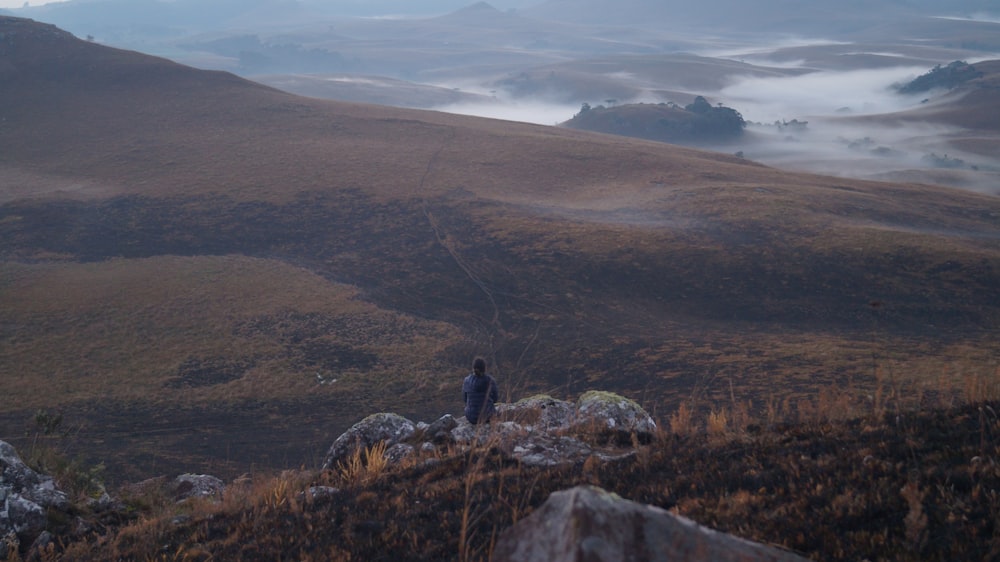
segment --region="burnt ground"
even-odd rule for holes
[[[1000,308],[1000,270],[989,252],[941,255],[902,246],[889,253],[857,257],[836,249],[820,252],[803,245],[813,235],[790,223],[777,232],[754,224],[726,225],[707,219],[694,229],[633,231],[606,227],[607,236],[626,236],[621,251],[590,255],[559,247],[560,235],[571,240],[573,219],[547,233],[522,232],[513,240],[477,226],[483,213],[517,217],[517,211],[492,202],[475,209],[455,200],[381,202],[350,188],[325,194],[301,194],[290,203],[240,202],[220,196],[189,198],[118,197],[103,201],[21,201],[0,206],[1,257],[24,263],[56,254],[85,262],[167,255],[243,255],[282,260],[363,289],[364,298],[387,309],[462,326],[467,342],[455,342],[442,364],[465,365],[471,348],[485,350],[508,375],[504,386],[517,393],[547,392],[569,397],[594,388],[608,388],[636,398],[661,415],[687,399],[754,401],[759,410],[771,396],[814,395],[817,387],[843,387],[852,379],[871,389],[872,363],[884,355],[907,356],[912,363],[937,355],[949,342],[985,342]],[[338,434],[365,415],[385,407],[426,422],[459,408],[457,395],[407,396],[393,404],[372,399],[386,393],[375,385],[339,396],[335,405],[319,399],[274,400],[269,397],[209,405],[178,403],[162,396],[123,404],[115,399],[57,406],[80,429],[75,453],[105,464],[113,481],[195,470],[232,477],[257,467],[312,466]],[[164,392],[216,386],[237,379],[261,361],[277,358],[304,372],[334,373],[345,366],[366,373],[380,358],[365,342],[334,342],[322,336],[341,328],[322,315],[304,313],[281,317],[260,317],[233,327],[233,337],[256,334],[281,344],[279,356],[188,357],[164,384]],[[12,409],[3,414],[3,428],[14,443],[30,432],[33,412]],[[470,248],[463,264],[428,227],[428,207],[447,234]],[[841,357],[809,353],[837,339],[857,343]],[[808,338],[797,351],[777,351],[785,339]],[[985,249],[994,244],[983,231]]]
[[[533,318],[546,309],[568,311],[581,305],[565,298],[566,293],[586,295],[595,315],[609,315],[626,303],[648,312],[621,327],[679,317],[711,322],[770,324],[798,330],[870,331],[874,314],[881,327],[898,333],[948,335],[941,327],[967,332],[991,329],[1000,296],[990,289],[1000,284],[1000,271],[987,253],[942,257],[926,249],[904,245],[868,255],[852,256],[845,247],[819,250],[809,244],[820,239],[822,228],[794,224],[714,223],[707,217],[699,227],[680,230],[623,230],[607,225],[603,234],[636,242],[604,256],[551,249],[561,235],[555,225],[549,233],[521,232],[516,240],[501,240],[478,224],[483,214],[517,218],[518,211],[493,202],[474,208],[449,200],[380,202],[354,189],[325,194],[302,193],[294,203],[240,202],[221,197],[158,199],[139,196],[118,197],[99,202],[51,201],[9,203],[0,208],[0,233],[7,243],[0,253],[4,259],[29,261],[39,255],[64,255],[83,262],[168,255],[244,255],[279,259],[302,265],[331,278],[365,288],[367,296],[384,307],[432,318],[467,321],[491,314],[490,304],[429,226],[427,214],[431,208],[437,222],[446,224],[446,233],[475,251],[471,257],[506,321],[515,323]],[[980,243],[985,253],[996,246],[996,231],[984,230],[952,234]],[[878,312],[866,307],[874,300],[885,306]],[[858,220],[891,220],[863,213]],[[932,228],[907,220],[908,229]],[[993,219],[983,210],[983,227]]]

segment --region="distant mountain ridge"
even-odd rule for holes
[[[850,0],[833,4],[822,0],[805,1],[781,0],[761,4],[731,0],[711,0],[695,3],[678,0],[625,0],[611,2],[607,0],[548,0],[524,12],[533,17],[590,23],[604,23],[665,26],[678,29],[690,26],[750,34],[763,31],[805,34],[826,31],[853,32],[877,26],[888,18],[907,18],[952,15],[970,16],[977,13],[997,13],[997,7],[987,0],[963,0],[958,2],[887,0],[872,2]]]

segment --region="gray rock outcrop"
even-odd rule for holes
[[[656,423],[639,404],[629,399],[613,393],[600,391],[589,391],[578,397],[576,409],[576,418],[573,424],[573,428],[584,429],[610,430],[645,434],[652,434],[656,429]]]
[[[536,428],[547,431],[556,431],[568,428],[576,416],[576,407],[572,402],[556,399],[548,395],[535,395],[518,401],[512,404],[497,404],[498,416],[502,419],[508,419],[526,427]]]
[[[807,562],[804,558],[789,552],[712,530],[656,507],[635,503],[595,487],[580,486],[564,491],[553,493],[541,507],[501,534],[493,554],[493,562]]]
[[[171,484],[170,489],[171,494],[174,500],[178,502],[193,498],[202,498],[220,500],[226,488],[225,483],[217,477],[210,475],[188,473],[177,476]]]
[[[609,450],[581,438],[605,432],[620,432],[650,435],[656,430],[656,423],[637,403],[619,395],[607,392],[587,392],[575,403],[556,399],[546,395],[536,395],[511,404],[498,404],[495,418],[488,424],[472,425],[464,417],[456,419],[448,413],[432,423],[415,423],[397,414],[381,413],[369,416],[353,426],[336,440],[330,448],[322,469],[332,469],[359,449],[367,449],[380,442],[386,445],[386,457],[395,464],[419,450],[425,452],[449,445],[496,447],[505,454],[529,466],[551,466],[580,463],[593,456],[609,461],[629,457],[634,451]]]
[[[22,544],[30,544],[46,529],[48,509],[67,511],[69,504],[66,494],[57,489],[51,477],[37,473],[25,464],[9,443],[0,440],[0,559],[5,559]]]
[[[338,464],[359,449],[367,449],[380,442],[384,442],[388,448],[409,438],[416,432],[416,425],[411,421],[399,415],[392,413],[377,413],[367,417],[353,426],[346,432],[337,438],[329,449],[322,466],[323,470],[335,468]]]

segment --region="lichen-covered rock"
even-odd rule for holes
[[[455,443],[463,445],[485,445],[489,439],[497,440],[497,432],[501,427],[500,423],[495,422],[473,425],[464,417],[456,419],[456,426],[449,432],[451,440]],[[509,434],[509,427],[504,427],[503,431]],[[511,422],[500,422],[509,424]]]
[[[0,440],[0,485],[36,504],[44,508],[50,507],[62,510],[66,509],[68,505],[68,499],[64,493],[56,488],[52,478],[38,473],[26,465],[17,454],[13,446],[6,442]]]
[[[445,443],[452,440],[451,431],[458,426],[458,421],[450,414],[446,414],[428,426],[423,430],[427,440],[436,443]]]
[[[417,429],[413,422],[399,415],[391,413],[378,413],[367,417],[353,426],[335,440],[328,452],[322,467],[324,470],[333,468],[341,461],[345,459],[359,449],[366,449],[380,442],[384,442],[389,447],[411,437]]]
[[[183,474],[176,477],[171,486],[171,492],[174,500],[178,502],[193,498],[200,498],[221,499],[226,487],[222,480],[214,476],[209,475]]]
[[[591,429],[630,432],[642,434],[652,434],[656,429],[656,423],[652,418],[638,403],[614,393],[599,391],[589,391],[580,396],[576,405],[576,416],[572,428],[586,430]]]
[[[510,444],[509,454],[527,466],[558,466],[582,462],[594,454],[594,450],[584,442],[573,437],[547,434],[548,433],[534,433]]]
[[[592,457],[605,461],[615,461],[634,455],[635,451],[628,448],[629,439],[609,445],[604,431],[616,431],[647,436],[657,428],[655,422],[637,403],[619,395],[607,392],[587,392],[575,404],[545,395],[535,395],[512,404],[500,403],[496,405],[497,414],[489,423],[473,425],[464,417],[457,418],[447,413],[432,423],[414,423],[396,414],[382,413],[369,416],[338,437],[328,453],[322,468],[331,469],[357,451],[384,441],[387,447],[386,457],[393,463],[419,451],[424,454],[433,454],[441,445],[495,449],[527,465],[536,466],[555,466],[580,463]]]
[[[396,443],[387,449],[384,454],[385,459],[392,464],[397,464],[414,453],[415,451],[415,447],[407,443]]]
[[[47,524],[46,510],[51,509],[64,511],[68,509],[69,503],[65,494],[56,488],[51,477],[39,474],[24,463],[10,444],[0,440],[0,558],[4,558],[18,549],[19,545],[30,544],[44,531]]]
[[[497,412],[500,417],[514,421],[524,426],[550,431],[568,428],[572,424],[575,414],[575,406],[570,402],[556,399],[548,395],[541,394],[529,397],[512,404],[497,404]]]
[[[44,530],[46,523],[45,510],[39,505],[18,494],[8,493],[0,512],[0,525],[6,524],[6,531],[12,531],[21,538],[28,536],[32,538]]]
[[[492,557],[495,562],[617,562],[626,560],[637,562],[806,562],[795,554],[712,530],[656,507],[635,503],[595,487],[581,486],[552,494],[542,506],[500,535]]]

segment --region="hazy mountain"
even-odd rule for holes
[[[549,0],[524,11],[530,16],[556,20],[592,23],[613,23],[643,26],[662,26],[680,31],[690,26],[694,26],[719,33],[749,34],[763,32],[782,32],[792,35],[825,32],[839,34],[858,31],[875,26],[894,18],[911,18],[921,16],[966,16],[997,11],[993,3],[986,0],[908,2],[904,0],[881,0],[875,3],[855,0],[833,3],[822,0],[805,1],[783,0],[749,3],[736,0],[709,0],[704,2],[633,0],[614,1],[600,0]]]

